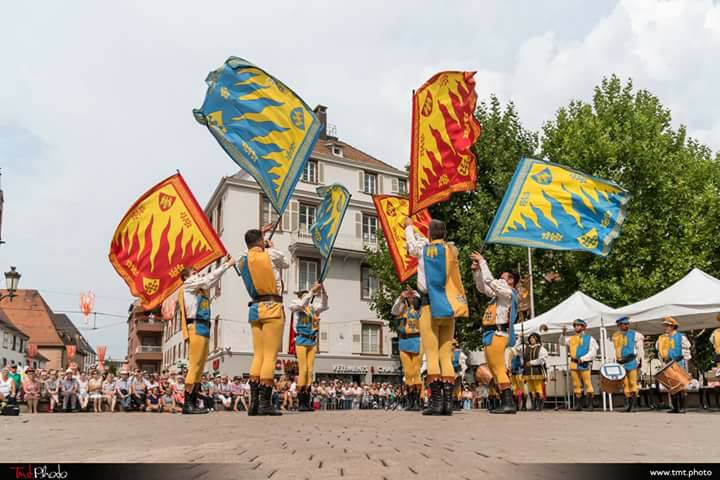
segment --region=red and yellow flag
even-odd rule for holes
[[[373,200],[377,214],[380,220],[384,235],[396,272],[401,283],[405,281],[417,272],[417,258],[408,256],[406,243],[404,222],[409,212],[409,202],[407,198],[389,195],[374,195]],[[429,225],[431,218],[427,210],[422,210],[413,215],[414,226],[427,238]]]
[[[155,308],[182,284],[180,274],[184,267],[193,267],[199,270],[227,254],[226,250],[179,172],[157,184],[139,198],[122,219],[113,236],[110,248],[109,259],[116,270],[128,285],[133,296],[140,298],[143,307],[147,310]]]
[[[436,74],[418,89],[413,97],[413,105],[410,176],[410,211],[414,213],[435,203],[447,200],[453,192],[470,191],[476,189],[476,160],[471,148],[481,132],[480,124],[474,117],[477,99],[475,89],[474,72],[447,71]]]

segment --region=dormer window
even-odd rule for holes
[[[343,157],[343,150],[341,146],[335,145],[333,145],[331,146],[332,154],[335,156],[339,157]]]

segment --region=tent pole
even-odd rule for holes
[[[603,318],[601,313],[600,318],[601,325],[600,330],[600,346],[601,360],[603,366],[605,363],[605,346],[604,327],[604,323]],[[603,411],[607,411],[607,393],[604,391],[602,391]]]
[[[530,307],[530,317],[534,318],[535,316],[534,295],[533,278],[532,251],[532,249],[528,248],[528,259],[529,281],[529,285]]]

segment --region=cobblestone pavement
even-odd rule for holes
[[[0,462],[177,462],[205,464],[191,467],[196,478],[205,478],[312,479],[431,479],[520,478],[557,478],[562,475],[562,465],[528,466],[527,463],[592,462],[686,462],[717,461],[720,457],[720,445],[717,441],[720,413],[689,413],[685,415],[669,415],[663,412],[617,413],[524,412],[513,416],[492,415],[482,411],[461,412],[449,417],[423,417],[417,413],[373,411],[291,413],[280,417],[248,417],[243,414],[224,412],[195,416],[138,413],[90,414],[47,414],[0,417]]]

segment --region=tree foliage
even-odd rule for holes
[[[720,155],[713,157],[711,149],[688,137],[685,126],[673,129],[671,114],[654,95],[645,90],[635,90],[631,80],[624,83],[613,75],[596,87],[590,102],[576,100],[559,109],[543,127],[541,136],[523,127],[518,112],[512,103],[502,106],[495,96],[480,105],[475,113],[484,130],[473,148],[477,156],[478,184],[476,191],[454,195],[450,201],[431,207],[432,216],[447,222],[450,239],[460,248],[462,274],[471,309],[471,318],[458,324],[458,337],[468,349],[479,348],[480,318],[488,301],[473,286],[468,257],[470,251],[482,248],[494,274],[510,269],[527,270],[527,249],[500,245],[483,245],[483,241],[519,159],[524,156],[533,156],[575,168],[586,173],[614,181],[632,193],[626,222],[608,257],[599,257],[587,253],[534,250],[533,255],[536,313],[541,313],[579,290],[615,308],[650,296],[683,277],[694,267],[720,277]],[[400,289],[386,248],[382,241],[379,250],[369,255],[370,266],[384,286],[373,298],[373,308],[381,318],[390,319],[390,305]],[[547,283],[542,274],[558,272],[561,281]]]

